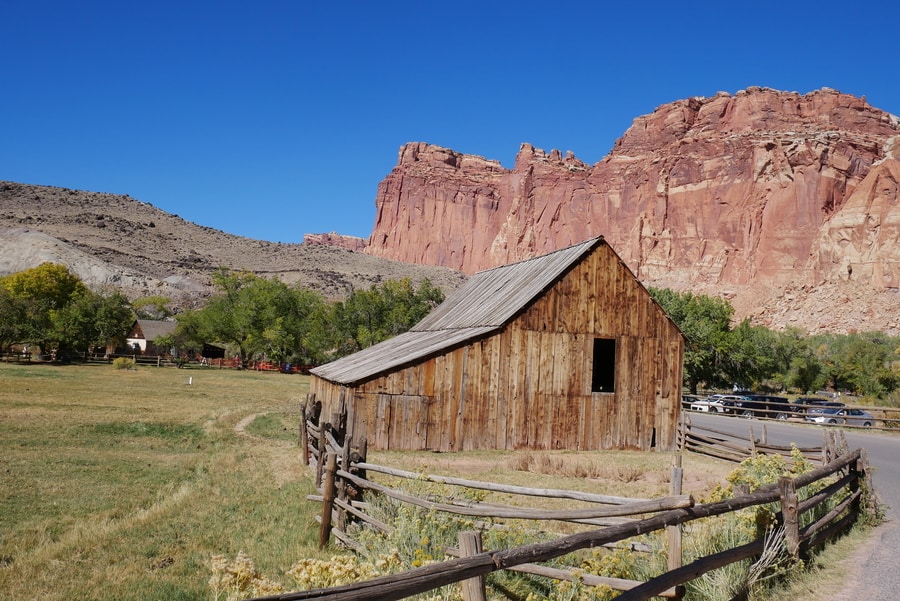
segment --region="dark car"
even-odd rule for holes
[[[745,400],[741,402],[739,406],[735,408],[735,412],[742,417],[758,417],[785,420],[795,413],[794,412],[788,399],[784,397],[768,395],[748,395]]]

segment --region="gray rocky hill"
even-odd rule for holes
[[[454,290],[466,279],[462,273],[448,268],[415,265],[328,246],[276,243],[242,237],[193,223],[128,196],[0,181],[0,276],[50,262],[64,264],[92,288],[116,287],[132,299],[152,295],[168,296],[180,307],[198,306],[211,291],[211,274],[220,267],[249,271],[264,277],[276,277],[288,283],[317,290],[330,299],[342,298],[353,288],[364,288],[387,280],[407,277],[417,283],[426,278],[446,292]]]

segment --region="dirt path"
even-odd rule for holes
[[[274,411],[268,411],[250,414],[237,421],[233,429],[238,436],[253,439],[253,452],[260,456],[265,456],[276,483],[279,487],[308,475],[307,471],[303,465],[300,456],[300,452],[295,443],[254,435],[246,430],[255,419]]]
[[[261,438],[245,431],[249,424],[258,417],[266,414],[264,413],[256,413],[243,417],[234,427],[234,431],[237,435],[242,436],[247,436],[255,438]]]

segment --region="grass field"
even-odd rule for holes
[[[301,465],[295,441],[300,402],[308,387],[304,377],[270,373],[152,368],[119,371],[107,366],[0,365],[0,480],[0,599],[210,599],[208,560],[218,552],[232,556],[244,549],[266,573],[282,573],[299,557],[316,556],[315,505],[305,500],[313,487],[307,471]]]
[[[108,365],[70,366],[0,364],[0,600],[210,600],[210,558],[245,551],[262,573],[278,578],[301,558],[327,558],[334,550],[317,551],[319,505],[305,499],[314,491],[309,469],[302,466],[296,440],[300,404],[308,389],[307,377],[272,373],[146,367],[119,371]],[[411,470],[540,487],[572,488],[633,497],[654,497],[668,494],[669,455],[664,453],[475,452],[454,454],[371,452],[368,460]],[[685,458],[684,492],[702,496],[735,466],[689,454]]]

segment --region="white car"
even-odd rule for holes
[[[693,411],[723,413],[733,413],[736,406],[739,406],[742,401],[746,400],[746,397],[738,395],[716,394],[704,399],[699,399],[691,403],[690,408]]]

